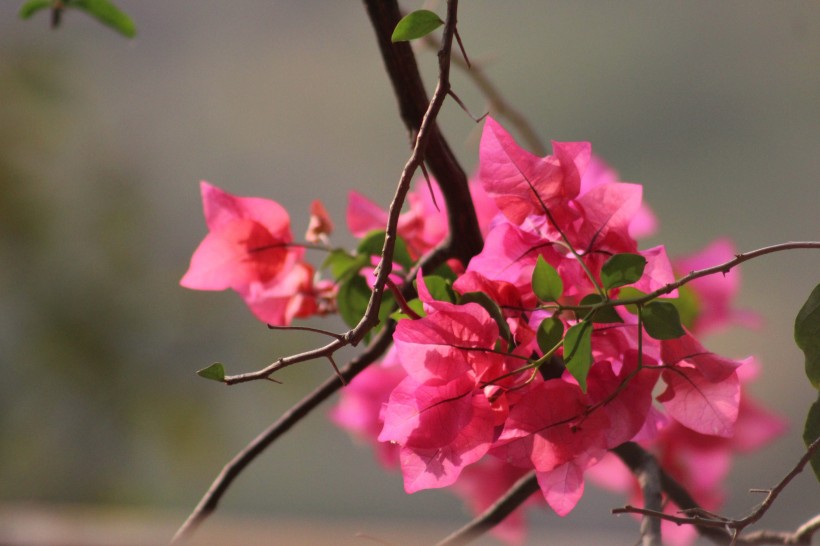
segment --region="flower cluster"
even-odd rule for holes
[[[642,186],[623,182],[583,143],[553,142],[553,155],[538,157],[522,149],[494,119],[487,118],[481,140],[479,173],[470,187],[485,237],[484,250],[470,261],[415,280],[419,299],[406,303],[414,311],[398,315],[393,346],[381,363],[361,372],[344,391],[331,416],[336,423],[376,445],[381,462],[401,469],[406,492],[453,486],[477,512],[485,508],[522,475],[534,469],[545,502],[559,515],[569,514],[582,496],[587,472],[597,481],[622,490],[634,487],[609,450],[632,440],[651,448],[675,477],[693,485],[695,497],[710,508],[721,499],[718,487],[733,451],[758,447],[783,430],[781,422],[746,399],[742,386],[754,364],[724,358],[706,350],[694,336],[732,321],[752,324],[754,316],[730,310],[730,299],[737,287],[737,275],[699,279],[676,290],[664,290],[679,275],[733,253],[730,243],[721,240],[702,254],[671,262],[663,245],[641,250],[636,240],[656,229],[655,215],[642,203]],[[202,190],[209,233],[196,251],[181,284],[194,289],[236,289],[259,319],[279,326],[328,308],[336,290],[328,281],[316,281],[312,267],[303,261],[304,247],[293,244],[288,215],[277,203],[261,199],[233,197],[203,182]],[[446,237],[447,213],[436,208],[437,191],[423,186],[408,196],[409,211],[401,215],[398,231],[405,253],[397,252],[398,268],[412,263]],[[353,287],[367,284],[360,274],[371,266],[372,245],[363,243],[356,255],[334,250],[326,262],[338,285],[338,306],[344,317]],[[351,192],[347,221],[351,232],[366,239],[385,226],[386,212],[362,196]],[[332,225],[321,204],[314,204],[308,240],[325,244]],[[523,538],[523,521],[519,512],[496,531],[512,543]],[[712,472],[693,471],[706,460]],[[663,301],[645,295],[663,290]]]

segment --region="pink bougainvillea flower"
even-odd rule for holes
[[[643,256],[647,261],[643,274],[637,283],[629,285],[648,294],[649,293],[659,289],[670,283],[674,282],[675,279],[672,265],[668,257],[664,245],[654,247],[639,251],[639,254]],[[667,297],[674,298],[678,296],[678,290],[676,289],[666,295]]]
[[[222,290],[230,288],[238,292],[260,320],[277,325],[287,325],[295,316],[307,316],[316,311],[312,296],[312,268],[301,261],[304,250],[291,244],[292,238],[288,213],[282,206],[271,200],[253,197],[236,197],[204,181],[201,185],[204,213],[209,232],[194,253],[188,270],[179,283],[184,287],[201,290]]]
[[[401,445],[400,459],[406,492],[411,493],[424,489],[444,487],[454,483],[464,468],[477,461],[488,452],[493,438],[495,415],[490,402],[481,391],[475,391],[473,382],[466,377],[454,380],[442,385],[419,384],[408,376],[392,393],[384,412],[385,426],[378,440],[395,442]]]
[[[727,273],[705,276],[688,283],[685,288],[693,297],[697,312],[690,329],[698,335],[722,329],[733,324],[753,328],[761,326],[760,316],[750,311],[733,309],[732,302],[740,287],[740,268],[734,268]],[[715,241],[699,252],[673,260],[673,266],[677,273],[682,276],[694,271],[718,265],[734,258],[737,253],[734,245],[730,240],[723,238]]]
[[[487,193],[494,198],[497,206],[512,223],[520,226],[529,215],[544,215],[544,205],[549,209],[553,217],[560,226],[568,225],[574,217],[573,211],[568,207],[569,201],[579,194],[582,177],[590,160],[592,146],[587,142],[562,143],[553,141],[553,155],[540,158],[522,149],[502,126],[491,117],[487,117],[482,135],[479,154],[480,158],[479,177]]]
[[[313,243],[326,242],[328,237],[333,232],[333,224],[326,209],[320,200],[315,200],[311,203],[310,210],[310,218],[308,228],[305,237],[307,241]]]
[[[663,370],[662,377],[668,388],[656,398],[662,402],[669,415],[684,426],[702,434],[729,437],[733,435],[734,424],[737,419],[740,400],[740,384],[736,370],[740,363],[719,356],[707,350],[688,333],[679,338],[661,341],[661,360],[672,368]]]
[[[608,418],[603,412],[595,411],[588,413],[589,401],[576,384],[564,379],[555,379],[535,384],[511,409],[500,437],[493,447],[492,454],[511,464],[525,468],[534,468],[544,498],[556,513],[563,516],[570,512],[583,494],[583,471],[599,460],[606,451],[606,440],[603,433],[610,423]]]
[[[615,182],[595,187],[575,201],[580,210],[583,220],[576,236],[574,243],[578,249],[587,252],[602,250],[614,253],[633,252],[637,249],[637,244],[629,232],[629,227],[640,207],[642,198],[642,185]]]
[[[611,167],[601,158],[593,155],[587,168],[581,180],[581,187],[579,195],[583,195],[592,189],[601,185],[615,183],[620,181],[617,172]],[[632,238],[639,239],[650,236],[656,232],[658,223],[657,218],[651,209],[645,203],[641,203],[641,206],[632,218],[629,224],[629,234]]]

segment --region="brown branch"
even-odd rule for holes
[[[662,497],[661,472],[657,459],[645,450],[635,456],[635,460],[639,463],[635,467],[630,469],[637,479],[642,490],[645,507],[658,512],[662,511]],[[661,531],[661,520],[651,517],[645,517],[641,519],[640,533],[642,546],[662,546]],[[628,450],[638,444],[625,444],[616,449]]]
[[[761,256],[787,250],[804,249],[820,249],[820,241],[804,241],[800,242],[790,242],[778,244],[735,255],[733,259],[722,264],[691,272],[685,276],[653,292],[640,297],[626,299],[610,300],[600,306],[608,306],[642,304],[669,293],[682,286],[696,279],[718,273],[725,274],[742,263]],[[577,307],[578,310],[586,307]],[[575,309],[570,307],[566,309]]]
[[[384,245],[369,303],[361,320],[355,327],[324,346],[280,358],[263,369],[247,373],[226,376],[224,382],[229,385],[266,378],[285,367],[307,361],[330,356],[347,345],[357,345],[378,322],[378,312],[392,266],[399,215],[416,169],[426,161],[437,179],[444,195],[448,210],[450,234],[429,258],[434,262],[444,257],[456,257],[465,263],[480,250],[483,243],[465,176],[435,124],[435,119],[450,89],[449,78],[449,62],[457,12],[457,0],[449,0],[447,19],[444,26],[444,37],[439,55],[439,81],[432,99],[428,103],[412,51],[406,42],[392,43],[389,38],[399,19],[396,1],[368,0],[365,3],[376,33],[381,51],[399,101],[402,118],[416,136],[412,153],[404,167],[393,199],[390,205]]]
[[[448,546],[466,544],[482,535],[499,523],[529,498],[534,493],[538,491],[539,487],[534,470],[518,480],[507,492],[481,514],[466,525],[439,542],[437,546]]]
[[[766,499],[744,518],[732,519],[709,513],[701,508],[683,487],[661,470],[661,481],[663,490],[667,495],[681,510],[682,516],[667,514],[653,508],[640,508],[628,505],[622,508],[613,509],[612,514],[633,513],[673,522],[679,525],[688,524],[696,526],[700,534],[709,538],[719,544],[741,545],[752,544],[810,544],[814,533],[820,530],[820,516],[816,516],[793,532],[758,531],[741,538],[740,533],[747,527],[760,520],[787,486],[805,467],[813,455],[820,447],[820,438],[816,438],[809,446],[798,462],[776,486],[769,490]],[[638,456],[646,451],[636,444],[629,442],[613,450],[632,470]]]
[[[465,264],[481,250],[483,243],[465,174],[436,124],[431,122],[429,126],[429,140],[424,159],[438,183],[444,197],[448,212],[449,236],[444,246],[451,249],[451,254]],[[392,43],[390,39],[393,30],[402,16],[396,0],[365,0],[366,8],[376,34],[379,47],[398,102],[400,114],[409,132],[414,135],[420,132],[424,113],[429,103],[412,49],[408,42]],[[452,43],[452,35],[455,31],[455,3],[448,2],[447,21],[453,23],[451,34],[446,23],[439,54],[440,74],[436,93],[443,89],[441,81],[442,63],[447,63],[445,85],[449,91],[449,76],[450,48],[446,42]],[[446,45],[446,60],[442,54]]]
[[[741,539],[740,544],[772,544],[795,545],[810,545],[814,534],[820,530],[820,515],[816,515],[793,532],[783,532],[763,530],[750,533]]]
[[[469,63],[466,58],[462,59],[457,56],[453,56],[452,61],[458,68],[463,70],[481,92],[489,104],[489,108],[497,116],[506,118],[518,131],[531,152],[539,156],[547,155],[547,150],[541,139],[525,117],[507,102],[490,79],[478,65]],[[439,49],[440,43],[434,35],[430,34],[425,37],[425,43],[435,50]]]
[[[255,379],[268,378],[274,371],[288,365],[324,356],[330,359],[337,349],[349,344],[356,345],[377,323],[377,316],[382,294],[390,273],[399,214],[413,174],[425,159],[425,151],[429,144],[431,150],[426,158],[439,182],[449,210],[451,233],[461,233],[458,239],[451,237],[425,256],[414,269],[434,267],[450,257],[456,257],[466,262],[481,249],[482,241],[464,174],[435,126],[435,118],[449,90],[449,67],[450,49],[456,22],[457,0],[449,0],[442,50],[439,55],[440,72],[438,89],[422,114],[412,120],[417,129],[413,152],[404,169],[394,198],[391,204],[384,245],[375,286],[365,315],[356,327],[340,338],[323,347],[281,359],[264,369],[253,373],[225,377],[225,383],[232,384]],[[224,467],[195,509],[173,537],[174,543],[188,539],[199,525],[212,513],[231,484],[247,466],[273,442],[372,362],[383,354],[392,341],[395,323],[390,321],[365,352],[354,359],[343,369],[329,378],[251,442]],[[381,47],[385,35],[388,39],[397,21],[375,18],[370,15]],[[398,13],[398,6],[393,2],[368,2],[368,13],[382,13],[383,9],[393,7],[383,14]],[[415,68],[415,80],[420,84],[420,77],[411,51],[409,59],[405,58],[402,66]],[[391,72],[391,79],[397,88],[403,88],[403,80],[394,78]],[[410,284],[406,283],[405,289],[410,290]]]
[[[364,352],[349,362],[339,373],[331,376],[284,414],[273,424],[255,438],[228,463],[223,468],[195,509],[175,534],[172,543],[179,543],[189,538],[197,528],[216,508],[219,502],[229,487],[245,468],[273,442],[282,435],[340,388],[343,380],[348,382],[361,371],[381,356],[391,343],[395,324],[391,322],[386,325],[384,329]]]

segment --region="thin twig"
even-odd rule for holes
[[[439,179],[448,206],[451,236],[423,257],[414,269],[433,267],[454,256],[465,262],[480,250],[482,243],[474,209],[463,204],[470,203],[466,177],[434,124],[435,117],[447,93],[450,47],[445,45],[439,57],[442,75],[436,93],[420,122],[406,115],[405,104],[400,100],[405,123],[410,119],[419,127],[413,153],[405,168],[390,211],[390,217],[377,285],[383,290],[389,275],[398,217],[413,171],[424,159],[424,151],[428,140],[432,141],[430,153],[427,158]],[[212,513],[231,484],[248,465],[273,442],[341,387],[343,381],[351,379],[376,359],[380,357],[391,343],[395,324],[390,320],[364,353],[354,359],[336,375],[329,378],[251,442],[224,467],[193,512],[176,533],[172,542],[180,542],[190,537],[197,527]],[[228,384],[254,379],[269,378],[270,374],[283,366],[324,356],[331,358],[335,351],[347,344],[355,345],[375,323],[381,294],[375,288],[367,311],[361,322],[341,340],[337,339],[328,346],[281,359],[261,372],[226,378]],[[398,6],[395,0],[367,0],[368,9],[382,50],[398,20]],[[396,76],[388,70],[397,89],[408,83],[419,89],[421,80],[411,51],[408,62],[406,56],[403,63],[394,63],[395,67],[412,68],[410,76]],[[444,43],[451,44],[456,20],[457,0],[449,2]],[[456,231],[461,236],[457,239],[452,236]]]
[[[477,64],[468,64],[465,59],[453,56],[452,62],[472,80],[481,92],[489,104],[489,108],[497,116],[506,118],[516,129],[531,152],[539,156],[547,155],[547,150],[544,144],[525,116],[508,104],[491,80]],[[430,34],[425,37],[425,43],[435,50],[439,49],[440,43],[434,34]]]
[[[718,273],[726,274],[732,269],[742,263],[761,256],[787,250],[804,249],[820,249],[820,241],[804,241],[800,242],[790,242],[778,244],[735,255],[733,259],[721,264],[700,270],[693,271],[681,278],[653,292],[640,297],[615,300],[609,300],[604,306],[643,304],[661,296],[668,294],[680,287],[696,279]]]
[[[773,531],[763,530],[749,533],[741,539],[741,544],[749,545],[758,544],[808,545],[812,544],[812,539],[815,533],[820,531],[820,515],[816,515],[793,532],[783,531]]]
[[[429,128],[429,140],[424,160],[443,193],[448,213],[448,235],[446,241],[440,246],[441,252],[446,252],[466,265],[470,259],[481,251],[483,242],[465,173],[437,126],[431,122]],[[378,45],[397,100],[401,117],[409,133],[415,136],[419,132],[424,114],[430,102],[427,96],[410,42],[391,43],[391,34],[402,15],[396,0],[364,0],[373,27],[376,32]]]
[[[820,515],[813,518],[793,533],[785,532],[761,531],[751,533],[746,537],[739,536],[745,528],[760,520],[791,481],[803,470],[820,446],[820,438],[816,438],[809,446],[801,458],[779,483],[769,491],[766,499],[744,518],[732,519],[710,513],[700,508],[683,488],[662,471],[663,490],[680,509],[684,516],[663,513],[655,508],[640,508],[629,505],[612,510],[612,514],[633,513],[673,522],[679,525],[687,524],[696,526],[700,533],[718,543],[734,545],[759,544],[810,544],[814,533],[820,530]],[[630,442],[621,446],[614,451],[631,469],[635,459],[635,454],[644,450],[635,444]],[[630,453],[621,449],[628,445]]]
[[[201,523],[213,512],[231,484],[252,461],[258,456],[273,442],[339,389],[342,385],[342,380],[349,381],[370,364],[381,356],[391,343],[394,326],[392,322],[387,324],[382,332],[376,337],[368,348],[357,357],[350,361],[338,374],[332,375],[313,391],[284,414],[273,424],[255,438],[228,463],[224,467],[194,510],[175,534],[172,543],[180,543],[189,538]]]
[[[378,313],[388,277],[391,272],[399,217],[415,171],[425,159],[426,148],[432,137],[436,136],[441,147],[440,136],[435,125],[435,119],[449,91],[449,62],[457,10],[457,0],[449,0],[448,13],[444,28],[444,37],[439,55],[439,81],[418,128],[412,153],[404,167],[389,209],[384,243],[379,264],[375,267],[377,274],[367,307],[359,323],[353,328],[325,346],[281,358],[262,369],[252,372],[226,376],[224,382],[229,385],[267,378],[275,372],[291,365],[319,358],[325,358],[348,345],[356,346],[378,322]],[[473,256],[480,248],[481,239],[479,234],[478,239],[466,237],[475,241],[468,249],[452,246],[452,251],[464,256]],[[454,218],[463,213],[448,200],[449,217]],[[378,9],[382,9],[390,2],[378,2]],[[451,241],[453,231],[451,222]],[[462,200],[461,209],[465,208]]]
[[[342,334],[339,334],[325,330],[316,328],[301,326],[284,326],[269,324],[267,324],[268,329],[273,330],[300,331],[306,331],[310,332],[317,333],[340,340],[344,337]]]
[[[644,506],[661,511],[662,509],[662,495],[659,464],[654,456],[644,457],[640,470],[635,474],[642,490],[644,501]],[[642,540],[642,546],[662,546],[661,533],[661,521],[655,518],[643,518],[641,522],[640,533]]]
[[[448,546],[466,544],[480,536],[499,523],[529,498],[534,493],[538,491],[539,487],[534,470],[518,480],[506,493],[480,515],[463,527],[459,529],[437,544],[440,546]]]

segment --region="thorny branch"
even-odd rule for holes
[[[676,483],[671,487],[671,478],[664,474],[660,477],[663,489],[669,497],[681,510],[684,516],[666,514],[659,510],[629,506],[612,510],[612,514],[635,513],[648,517],[668,520],[680,525],[685,524],[695,525],[702,535],[707,536],[717,543],[734,545],[745,544],[810,544],[813,534],[820,529],[820,515],[816,516],[793,533],[762,531],[751,533],[746,537],[739,536],[742,531],[762,518],[789,483],[803,470],[820,446],[820,438],[816,438],[808,447],[804,454],[797,463],[778,484],[768,491],[766,498],[746,517],[739,519],[731,519],[711,514],[700,508],[682,487]],[[617,451],[621,446],[614,451],[626,462],[626,458]]]
[[[439,53],[439,80],[433,97],[428,102],[411,48],[405,43],[391,44],[390,36],[401,15],[396,0],[364,0],[398,101],[402,117],[413,138],[413,151],[404,168],[389,210],[387,233],[374,289],[366,312],[357,326],[325,346],[283,358],[256,372],[225,377],[226,385],[267,378],[276,371],[289,365],[332,355],[346,345],[357,345],[377,323],[377,313],[391,268],[399,214],[414,173],[426,163],[442,190],[449,214],[449,237],[422,260],[418,267],[432,267],[453,256],[465,263],[481,250],[482,240],[465,175],[434,121],[446,96],[451,93],[449,78],[450,51],[456,30],[457,0],[449,0],[442,44]],[[390,321],[366,350],[319,386],[252,441],[225,466],[193,512],[177,532],[172,542],[184,541],[212,513],[235,478],[272,443],[367,366],[382,355],[391,342],[395,324]],[[630,442],[614,450],[639,478],[645,476],[642,484],[652,518],[673,519],[657,510],[653,482],[659,478],[662,491],[682,509],[697,512],[699,507],[684,488],[658,467],[654,458],[637,445]],[[463,544],[479,536],[501,521],[539,488],[533,472],[521,479],[501,498],[483,514],[439,544]],[[609,304],[642,303],[663,295],[697,278],[729,270],[747,260],[776,251],[799,248],[820,248],[816,241],[781,244],[738,255],[733,260],[711,268],[693,272],[653,293],[631,301],[610,301]],[[808,544],[820,525],[819,515],[791,534],[762,531],[735,538],[733,544]],[[735,534],[761,518],[779,493],[802,468],[817,446],[816,440],[801,463],[773,490],[761,506],[746,518],[735,522]],[[715,522],[691,516],[686,522],[695,525],[700,533],[720,543],[728,543],[730,539],[725,532],[727,519],[719,518]],[[473,76],[500,114],[515,117],[515,112],[507,111],[486,78]],[[656,544],[660,536],[645,518],[641,533],[645,544]],[[536,138],[531,146],[543,150]]]
[[[700,534],[718,544],[743,545],[764,544],[797,545],[810,544],[814,533],[820,531],[820,514],[802,525],[794,532],[757,531],[744,537],[736,536],[734,543],[727,529],[734,528],[737,535],[745,527],[759,520],[765,513],[779,494],[797,474],[801,472],[820,444],[820,437],[808,447],[806,453],[784,479],[771,490],[766,500],[747,517],[734,522],[734,527],[727,526],[732,521],[725,518],[681,517],[664,514],[660,508],[655,491],[660,490],[684,512],[697,513],[704,512],[685,488],[665,472],[650,453],[634,442],[626,442],[612,450],[639,480],[643,477],[648,481],[658,481],[653,484],[641,483],[646,504],[652,509],[642,509],[629,506],[612,510],[613,514],[630,512],[644,515],[641,527],[642,545],[660,544],[660,530],[655,540],[655,527],[650,526],[647,519],[666,519],[677,523],[694,525]],[[465,544],[479,537],[524,503],[538,488],[535,472],[531,472],[517,482],[487,510],[442,541],[438,546]]]
[[[457,56],[453,56],[452,61],[458,68],[463,70],[481,92],[487,100],[489,109],[494,112],[495,118],[504,117],[516,128],[532,153],[539,156],[547,155],[547,150],[537,133],[524,115],[523,115],[505,100],[494,84],[482,69],[481,65],[474,62],[468,65],[467,60]],[[426,44],[434,50],[440,49],[440,41],[431,33],[424,38]]]
[[[448,207],[450,227],[450,233],[460,233],[460,238],[450,237],[420,261],[417,268],[434,268],[447,259],[454,257],[466,262],[481,249],[482,241],[464,173],[435,125],[435,118],[449,90],[449,56],[456,23],[457,0],[449,0],[442,49],[439,55],[439,83],[432,99],[428,104],[414,56],[406,43],[391,44],[389,38],[399,19],[397,1],[366,0],[366,4],[394,87],[405,122],[416,134],[413,152],[404,169],[389,214],[389,221],[379,273],[367,312],[354,329],[323,347],[281,359],[264,369],[254,373],[225,377],[226,385],[266,378],[279,369],[288,365],[323,357],[331,358],[335,351],[349,344],[356,345],[376,323],[379,305],[391,268],[398,218],[413,172],[426,160],[437,177]],[[186,540],[215,509],[230,485],[248,465],[272,443],[367,366],[380,357],[390,345],[395,325],[391,320],[367,349],[336,374],[329,378],[254,439],[225,466],[195,509],[173,537],[174,544]],[[403,56],[387,59],[391,50],[404,51]],[[420,100],[429,106],[416,111]],[[415,89],[414,93],[406,94],[407,89]]]
[[[640,466],[632,472],[638,480],[643,494],[644,505],[658,510],[662,510],[662,493],[660,479],[660,467],[655,457],[648,454],[642,454]],[[641,522],[640,531],[643,546],[662,546],[660,519],[644,517]]]
[[[439,131],[435,119],[450,90],[449,76],[451,48],[457,19],[457,0],[449,0],[439,56],[439,78],[433,97],[428,102],[412,50],[406,42],[392,43],[390,37],[400,17],[397,1],[366,0],[365,4],[377,35],[377,40],[399,103],[400,111],[406,126],[415,135],[412,153],[404,167],[389,209],[385,240],[370,301],[360,322],[343,336],[321,347],[293,355],[282,357],[265,368],[252,372],[224,377],[224,382],[229,385],[266,378],[277,371],[294,364],[329,356],[347,345],[357,345],[378,322],[378,312],[392,266],[398,219],[415,171],[426,162],[439,183],[448,209],[449,237],[427,257],[435,262],[445,257],[455,257],[465,263],[482,249],[482,239],[469,191],[466,176]]]
[[[196,529],[216,508],[222,497],[233,482],[250,463],[272,443],[286,432],[342,386],[342,380],[349,381],[370,364],[380,357],[392,341],[395,324],[390,322],[363,353],[349,362],[337,375],[332,375],[308,395],[290,409],[266,430],[262,432],[225,465],[195,509],[174,536],[172,543],[179,543],[190,537]]]

